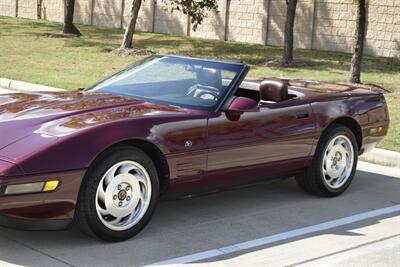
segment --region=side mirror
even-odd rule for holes
[[[252,99],[245,97],[236,97],[231,103],[229,106],[228,111],[241,113],[246,112],[255,112],[259,111],[259,106],[257,102]]]
[[[246,112],[255,112],[259,111],[259,106],[257,102],[252,99],[244,97],[236,97],[231,103],[225,113],[226,116],[228,120],[233,121],[238,121],[243,113]]]

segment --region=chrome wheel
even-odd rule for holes
[[[348,180],[351,175],[353,167],[354,161],[354,151],[352,143],[349,138],[343,135],[338,135],[331,140],[326,148],[324,153],[322,167],[323,177],[325,182],[327,186],[333,189],[337,189],[343,186]]]
[[[122,161],[111,167],[104,175],[100,181],[97,189],[95,201],[97,214],[102,223],[108,228],[115,231],[124,231],[136,225],[143,217],[148,209],[150,203],[152,191],[150,176],[142,165],[134,161]]]

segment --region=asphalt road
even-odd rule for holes
[[[176,259],[175,263],[182,263],[181,256],[188,256],[191,262],[199,252],[216,251],[220,248],[226,248],[223,254],[215,257],[206,253],[197,259],[196,265],[221,266],[314,265],[338,265],[344,262],[348,265],[378,264],[400,265],[400,170],[361,162],[353,184],[346,193],[337,198],[325,199],[308,195],[299,190],[292,179],[276,181],[272,183],[237,189],[221,193],[175,201],[162,202],[148,227],[136,237],[123,243],[106,243],[83,235],[76,229],[58,232],[27,232],[0,228],[0,266],[16,265],[29,266],[123,266],[130,265],[137,266],[157,263],[168,264],[165,260]],[[229,246],[240,243],[273,236],[278,235],[286,238],[268,244],[240,250],[230,253]],[[329,221],[329,229],[318,231],[318,225]],[[354,222],[343,225],[341,218],[358,218]],[[379,215],[379,210],[395,207],[394,211]],[[317,230],[302,234],[304,227]],[[369,214],[368,219],[360,219],[360,214]],[[295,238],[289,236],[293,231],[298,234]]]
[[[83,235],[75,228],[66,231],[54,232],[27,232],[0,228],[0,266],[20,265],[25,266],[136,266],[153,264],[164,265],[189,262],[196,266],[278,266],[301,265],[354,266],[375,265],[400,266],[400,169],[391,168],[360,162],[353,184],[346,193],[337,198],[327,199],[308,195],[299,190],[292,179],[284,180],[188,199],[160,203],[155,215],[146,229],[136,237],[123,243],[106,243]],[[0,94],[9,92],[0,88]]]

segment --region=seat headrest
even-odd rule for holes
[[[265,80],[260,83],[259,88],[260,99],[264,101],[269,101],[278,102],[289,99],[288,98],[288,85],[284,83],[279,81],[269,80]]]
[[[205,68],[203,69],[197,73],[197,82],[202,85],[207,86],[209,86],[220,89],[222,85],[222,81],[221,72],[217,70],[209,68]]]

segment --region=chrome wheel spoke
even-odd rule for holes
[[[107,216],[111,214],[106,210],[100,207],[100,206],[98,207],[97,207],[99,211],[99,213],[103,216]]]
[[[137,169],[133,166],[127,165],[123,165],[125,166],[121,166],[118,170],[118,174],[125,173],[129,173],[133,170],[135,170]]]
[[[326,155],[330,152],[334,145],[335,144],[331,142],[328,146],[326,150],[325,156]]]
[[[145,177],[141,175],[135,175],[135,177],[139,183],[140,184],[144,185],[145,186],[147,185],[147,181]]]
[[[108,222],[113,225],[117,225],[118,224],[122,221],[123,217],[119,217],[121,218],[115,218],[114,220],[110,221]]]
[[[336,142],[335,146],[336,145],[340,145],[341,146],[347,143],[346,142],[346,141],[342,139],[337,139]]]
[[[323,159],[323,168],[326,172],[327,164],[327,156],[325,155]]]
[[[323,168],[323,176],[325,177],[327,174],[327,172],[325,168]]]
[[[145,191],[140,191],[139,198],[139,202],[143,203],[145,200],[146,196],[145,195]]]
[[[105,203],[105,192],[101,183],[99,186],[98,198],[104,203]]]
[[[118,167],[114,166],[107,172],[107,173],[105,177],[104,176],[103,180],[106,186],[108,185],[115,176],[115,172],[117,171]]]

